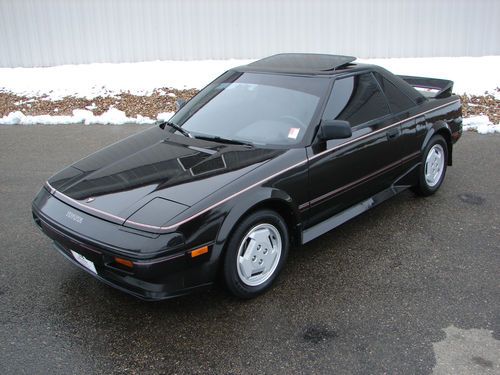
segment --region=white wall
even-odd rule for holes
[[[0,0],[0,66],[46,66],[73,63],[203,59],[256,58],[280,52],[316,52],[350,54],[363,58],[378,57],[461,56],[500,55],[500,0],[494,0],[232,0]]]

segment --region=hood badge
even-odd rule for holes
[[[87,197],[86,203],[90,203],[94,201],[96,199],[93,197],[89,197],[88,199]]]
[[[66,216],[67,217],[72,220],[82,225],[83,219],[84,218],[70,211],[67,211]]]

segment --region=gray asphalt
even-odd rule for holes
[[[435,196],[423,199],[406,192],[303,247],[293,251],[275,288],[259,298],[244,302],[233,299],[221,286],[204,293],[156,303],[142,302],[100,283],[62,258],[52,247],[50,241],[31,222],[30,204],[33,197],[48,177],[68,164],[106,145],[145,128],[138,126],[0,126],[0,374],[182,373],[249,374],[333,373],[338,374],[412,374],[451,373],[459,358],[465,362],[465,374],[499,373],[500,304],[500,137],[466,133],[455,148],[454,162],[441,189]]]

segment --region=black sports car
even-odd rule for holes
[[[171,119],[105,148],[73,164],[49,179],[33,201],[33,218],[66,258],[106,283],[141,298],[155,300],[181,295],[211,285],[220,273],[231,293],[243,298],[256,296],[270,287],[284,265],[290,246],[306,243],[407,188],[421,195],[433,195],[443,182],[447,166],[452,164],[453,145],[462,134],[461,104],[459,98],[451,93],[453,83],[445,80],[394,75],[380,67],[355,63],[355,57],[314,54],[280,54],[229,70],[211,83],[183,106]]]

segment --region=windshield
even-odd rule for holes
[[[316,113],[321,97],[323,97],[329,83],[324,78],[253,73],[245,73],[230,71],[220,77],[204,89],[171,118],[171,122],[181,126],[195,137],[214,138],[247,142],[264,145],[292,145],[300,142]]]

